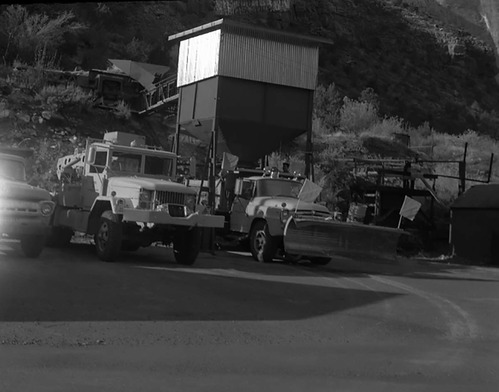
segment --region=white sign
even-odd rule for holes
[[[405,196],[404,201],[401,208],[399,213],[401,216],[413,221],[418,212],[421,207],[421,203],[407,196]]]

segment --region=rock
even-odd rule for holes
[[[4,118],[8,118],[10,115],[10,110],[6,109],[0,109],[0,119]]]
[[[49,111],[44,111],[41,113],[41,117],[45,120],[50,120],[52,117],[52,113]]]

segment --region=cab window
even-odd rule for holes
[[[253,196],[253,192],[255,183],[252,181],[243,181],[241,189],[240,197],[250,200]]]
[[[117,151],[113,151],[112,157],[111,168],[112,171],[116,171],[132,173],[140,173],[141,169],[141,165],[142,155],[124,152]]]
[[[172,169],[173,163],[172,159],[152,156],[145,156],[145,170],[144,174],[156,175],[167,176],[171,176]]]
[[[90,166],[90,172],[93,173],[102,173],[107,164],[107,150],[103,150],[105,151],[98,151],[96,152],[94,164]]]

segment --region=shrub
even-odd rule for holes
[[[131,117],[131,112],[129,106],[122,100],[118,102],[118,103],[113,109],[113,113],[118,119],[125,120],[129,120]]]
[[[364,136],[373,136],[387,138],[391,139],[395,133],[406,133],[406,128],[403,122],[403,120],[397,117],[386,117],[374,123],[359,135]]]
[[[35,58],[38,51],[42,49],[51,53],[55,52],[57,48],[64,40],[65,34],[78,32],[88,28],[85,25],[74,21],[74,14],[70,11],[66,11],[59,14],[55,17],[51,18],[45,14],[29,13],[27,9],[20,5],[9,5],[0,16],[0,36],[4,37],[5,45],[3,56],[4,63],[11,62],[14,58],[19,57],[24,61],[31,63]]]
[[[340,111],[340,122],[339,120],[340,129],[346,132],[358,134],[374,126],[379,120],[377,109],[372,103],[366,102],[361,102],[345,97],[343,106]]]
[[[339,128],[340,112],[342,105],[342,97],[334,83],[326,87],[321,85],[316,88],[314,95],[314,118],[320,121],[325,130],[332,132]]]
[[[79,106],[83,108],[89,107],[93,99],[93,93],[89,91],[88,92],[73,84],[66,85],[47,85],[41,88],[37,96],[37,98],[45,109],[54,112],[59,111],[64,108],[71,106]]]

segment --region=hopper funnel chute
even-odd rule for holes
[[[109,61],[117,68],[130,77],[139,83],[147,90],[153,90],[155,87],[154,82],[159,76],[160,80],[171,68],[167,66],[145,63],[137,62],[129,60],[110,59]]]

